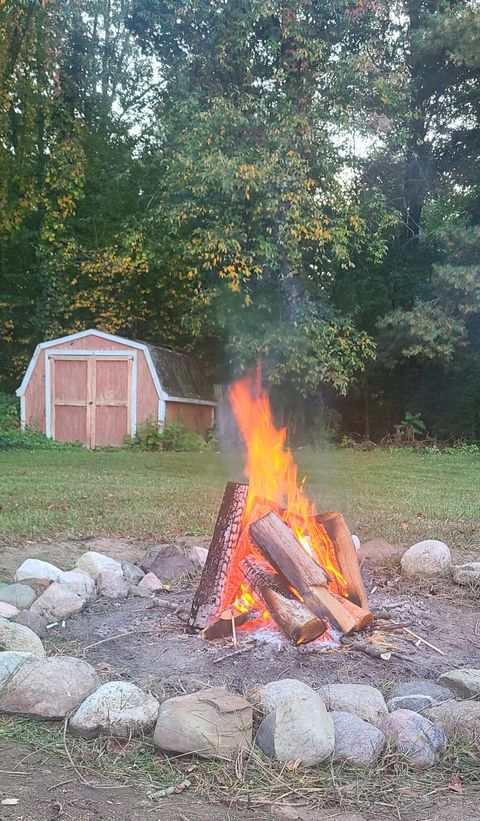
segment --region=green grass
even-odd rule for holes
[[[225,480],[242,478],[242,458],[240,454],[190,453],[150,453],[129,451],[91,452],[79,449],[54,451],[0,452],[0,538],[6,544],[30,539],[82,537],[112,535],[144,539],[167,539],[179,535],[201,535],[211,533]],[[431,455],[402,452],[360,452],[336,449],[315,451],[304,449],[296,453],[300,477],[307,476],[306,490],[320,510],[337,509],[343,511],[352,527],[362,538],[382,536],[394,542],[408,544],[419,538],[435,537],[445,539],[454,547],[471,548],[477,546],[480,534],[480,496],[478,492],[480,456],[472,454]]]

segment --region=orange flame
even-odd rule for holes
[[[292,453],[286,446],[287,432],[285,428],[275,428],[268,395],[262,388],[258,377],[256,383],[250,376],[238,381],[230,388],[229,399],[237,422],[247,447],[247,460],[245,472],[249,480],[249,490],[243,524],[243,534],[251,522],[276,506],[279,513],[311,556],[331,574],[333,580],[330,586],[335,591],[347,596],[345,582],[336,564],[332,546],[322,525],[315,520],[315,506],[305,495],[304,486],[305,478],[299,484],[297,467],[294,462]],[[244,585],[237,601],[241,606],[250,605],[256,601]]]

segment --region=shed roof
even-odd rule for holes
[[[114,341],[144,351],[148,366],[159,397],[168,401],[183,400],[216,405],[213,384],[206,370],[199,361],[190,355],[162,346],[155,346],[142,342],[128,339],[94,329],[89,329],[80,332],[40,343],[36,348],[20,386],[16,392],[18,396],[23,396],[41,351],[77,339],[93,336]]]
[[[156,371],[163,389],[170,397],[196,399],[215,402],[213,383],[206,369],[199,360],[188,354],[166,347],[144,343],[149,351]]]

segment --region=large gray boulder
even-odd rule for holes
[[[0,601],[6,603],[10,604],[16,607],[20,610],[29,608],[36,598],[36,593],[32,588],[25,584],[17,583],[0,587]]]
[[[50,563],[42,560],[29,558],[24,561],[17,570],[15,574],[15,581],[20,582],[27,579],[38,579],[48,581],[56,581],[63,572],[61,569]]]
[[[372,766],[378,759],[385,745],[386,738],[383,732],[376,727],[351,713],[334,711],[330,714],[333,721],[335,736],[334,760],[366,767]]]
[[[394,751],[403,755],[414,769],[424,769],[434,766],[437,762],[446,742],[446,737],[442,728],[423,716],[411,710],[400,709],[390,713],[384,724],[384,731],[387,739],[391,741]]]
[[[459,668],[461,669],[452,670],[442,674],[438,680],[439,684],[445,686],[450,690],[458,697],[462,699],[466,699],[470,698],[475,699],[480,699],[480,669],[472,668]]]
[[[351,713],[381,729],[383,728],[383,723],[388,714],[388,710],[382,693],[377,689],[369,685],[341,683],[336,683],[323,686],[318,690],[325,702],[326,707],[330,710]]]
[[[152,729],[158,717],[159,707],[158,701],[131,683],[123,681],[110,681],[100,687],[82,703],[69,722],[70,729],[86,738],[91,738],[101,735],[112,735],[116,737],[129,737],[134,734]]]
[[[0,712],[26,715],[40,719],[61,719],[74,710],[93,692],[100,686],[100,679],[91,665],[80,659],[58,656],[39,661],[29,661],[19,667],[0,690]]]
[[[177,546],[173,544],[162,544],[152,547],[148,550],[141,564],[141,567],[145,574],[154,573],[161,581],[177,578],[184,575],[193,575],[196,569],[192,560]]]
[[[96,579],[98,575],[101,571],[108,570],[123,575],[122,567],[121,563],[114,559],[103,554],[93,551],[87,551],[78,558],[76,569],[80,569],[89,575],[92,579]]]
[[[480,561],[475,561],[452,567],[452,576],[455,583],[462,586],[476,585],[480,584]]]
[[[405,709],[416,712],[420,712],[434,705],[434,700],[429,696],[419,694],[415,695],[398,696],[386,700],[388,711],[392,712],[399,709]]]
[[[432,539],[428,539],[413,545],[404,552],[401,559],[401,565],[402,573],[407,576],[414,577],[445,576],[449,574],[451,563],[451,555],[449,547],[442,541]]]
[[[30,653],[39,658],[45,658],[45,651],[42,643],[40,639],[34,632],[24,625],[12,622],[6,619],[0,618],[0,650],[7,650],[19,652]]]
[[[306,766],[313,766],[320,763],[329,757],[334,749],[335,737],[333,719],[327,711],[322,698],[316,692],[311,695],[295,697],[283,703],[265,718],[258,729],[255,741],[265,754],[282,762],[299,761]]]
[[[53,582],[31,606],[31,612],[39,614],[50,622],[58,621],[78,613],[84,608],[86,601],[81,595],[73,590],[69,587],[59,582]]]
[[[443,729],[448,736],[459,736],[466,739],[480,739],[480,701],[462,700],[446,702],[437,705],[424,711],[425,716]]]
[[[196,754],[206,758],[218,757],[223,758],[233,756],[240,748],[247,748],[252,742],[252,707],[244,698],[221,687],[214,687],[193,694],[170,698],[161,704],[153,738],[154,744],[162,750],[186,754]]]
[[[275,710],[291,699],[301,696],[309,697],[315,695],[315,691],[302,681],[295,679],[281,679],[283,680],[273,681],[253,691],[249,696],[249,701],[258,709],[263,713],[267,714]]]

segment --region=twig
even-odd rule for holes
[[[84,651],[88,650],[92,648],[125,636],[131,635],[135,631],[125,631],[121,633],[115,635],[98,641],[87,646],[83,648]]]
[[[420,643],[424,644],[436,652],[442,655],[445,655],[445,652],[436,646],[432,644],[423,638],[406,627],[403,627],[404,632],[410,635],[414,638]]]
[[[218,663],[224,660],[226,660],[249,651],[253,649],[257,642],[254,641],[248,646],[238,649],[233,652],[225,654],[213,660],[214,664]]]

